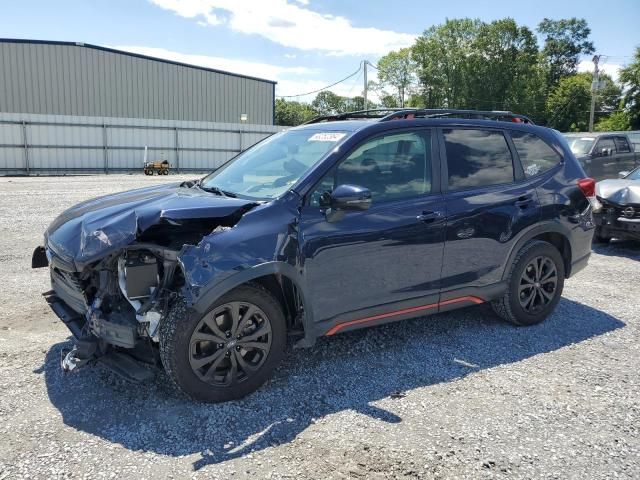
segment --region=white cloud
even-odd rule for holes
[[[611,63],[604,62],[599,64],[599,70],[609,75],[613,80],[617,82],[619,75],[619,71],[622,67],[622,65]],[[594,72],[594,63],[590,60],[584,60],[579,63],[578,68],[579,72]]]
[[[276,92],[277,96],[295,95],[319,89],[336,80],[331,78],[325,80],[319,78],[319,70],[301,66],[282,66],[246,60],[183,53],[160,48],[140,46],[125,46],[113,46],[112,48],[148,56],[170,60],[192,65],[205,67],[277,81]],[[361,95],[363,86],[362,74],[332,88],[331,91],[340,95],[349,96]],[[315,98],[315,94],[304,97],[290,99],[309,102]]]
[[[114,46],[113,48],[143,55],[175,61],[192,65],[215,69],[272,80],[277,80],[284,75],[307,75],[314,74],[316,70],[301,66],[285,67],[259,62],[245,60],[194,54],[187,54],[160,48],[140,46]]]
[[[215,25],[222,23],[222,20],[215,15],[212,11],[214,7],[214,1],[208,0],[150,0],[151,2],[164,9],[171,10],[180,16],[187,18],[194,18],[202,16],[206,20],[206,24]]]
[[[203,20],[212,25],[225,24],[234,31],[250,35],[255,34],[287,47],[303,50],[318,50],[327,52],[333,55],[384,55],[390,51],[409,46],[414,42],[416,35],[369,27],[354,27],[346,17],[318,13],[308,8],[308,0],[294,0],[298,3],[289,3],[285,0],[150,0],[153,4],[173,12],[182,17]]]

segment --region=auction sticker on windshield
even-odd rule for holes
[[[317,133],[311,136],[308,140],[309,142],[313,141],[324,142],[336,142],[342,139],[346,134],[338,132],[323,132],[321,133]]]

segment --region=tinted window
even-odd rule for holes
[[[614,137],[614,138],[618,153],[627,153],[631,151],[627,139],[623,137]]]
[[[365,187],[372,191],[372,204],[431,193],[431,136],[429,130],[420,132],[385,135],[365,142],[329,173],[320,183],[312,195],[311,200],[312,205],[319,205],[319,196],[341,184],[351,184]]]
[[[511,131],[511,136],[519,156],[524,172],[527,177],[531,177],[550,169],[559,163],[561,159],[557,152],[541,139],[535,135],[524,132],[516,131]]]
[[[462,129],[444,129],[444,133],[447,161],[449,190],[455,190],[514,182],[514,173],[512,159],[507,143],[502,132],[490,130]]]

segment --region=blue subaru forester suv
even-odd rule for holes
[[[447,110],[360,111],[324,117],[267,138],[200,180],[145,188],[86,201],[62,213],[46,230],[44,246],[35,249],[31,266],[50,268],[52,290],[45,294],[48,303],[74,335],[74,348],[63,355],[62,365],[67,371],[93,360],[102,361],[125,376],[141,379],[149,372],[138,361],[164,366],[170,380],[194,399],[215,402],[239,398],[259,388],[269,377],[284,355],[287,336],[296,337],[296,347],[310,347],[318,337],[488,302],[499,316],[519,326],[542,322],[558,304],[565,280],[587,265],[594,228],[591,212],[598,207],[592,179],[587,178],[559,132],[532,124],[528,118],[514,113]]]

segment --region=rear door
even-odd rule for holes
[[[622,171],[626,171],[629,172],[635,168],[635,154],[632,149],[630,144],[625,136],[620,135],[614,137],[614,142],[616,146],[617,154],[616,153],[617,166],[617,170],[615,178],[617,178],[617,174]]]
[[[518,232],[538,221],[540,214],[539,204],[533,180],[527,180],[519,163],[515,161],[511,139],[501,129],[453,127],[441,129],[441,150],[444,155],[442,179],[447,214],[443,263],[441,302],[476,295],[482,297],[481,288],[501,281],[503,269]]]

